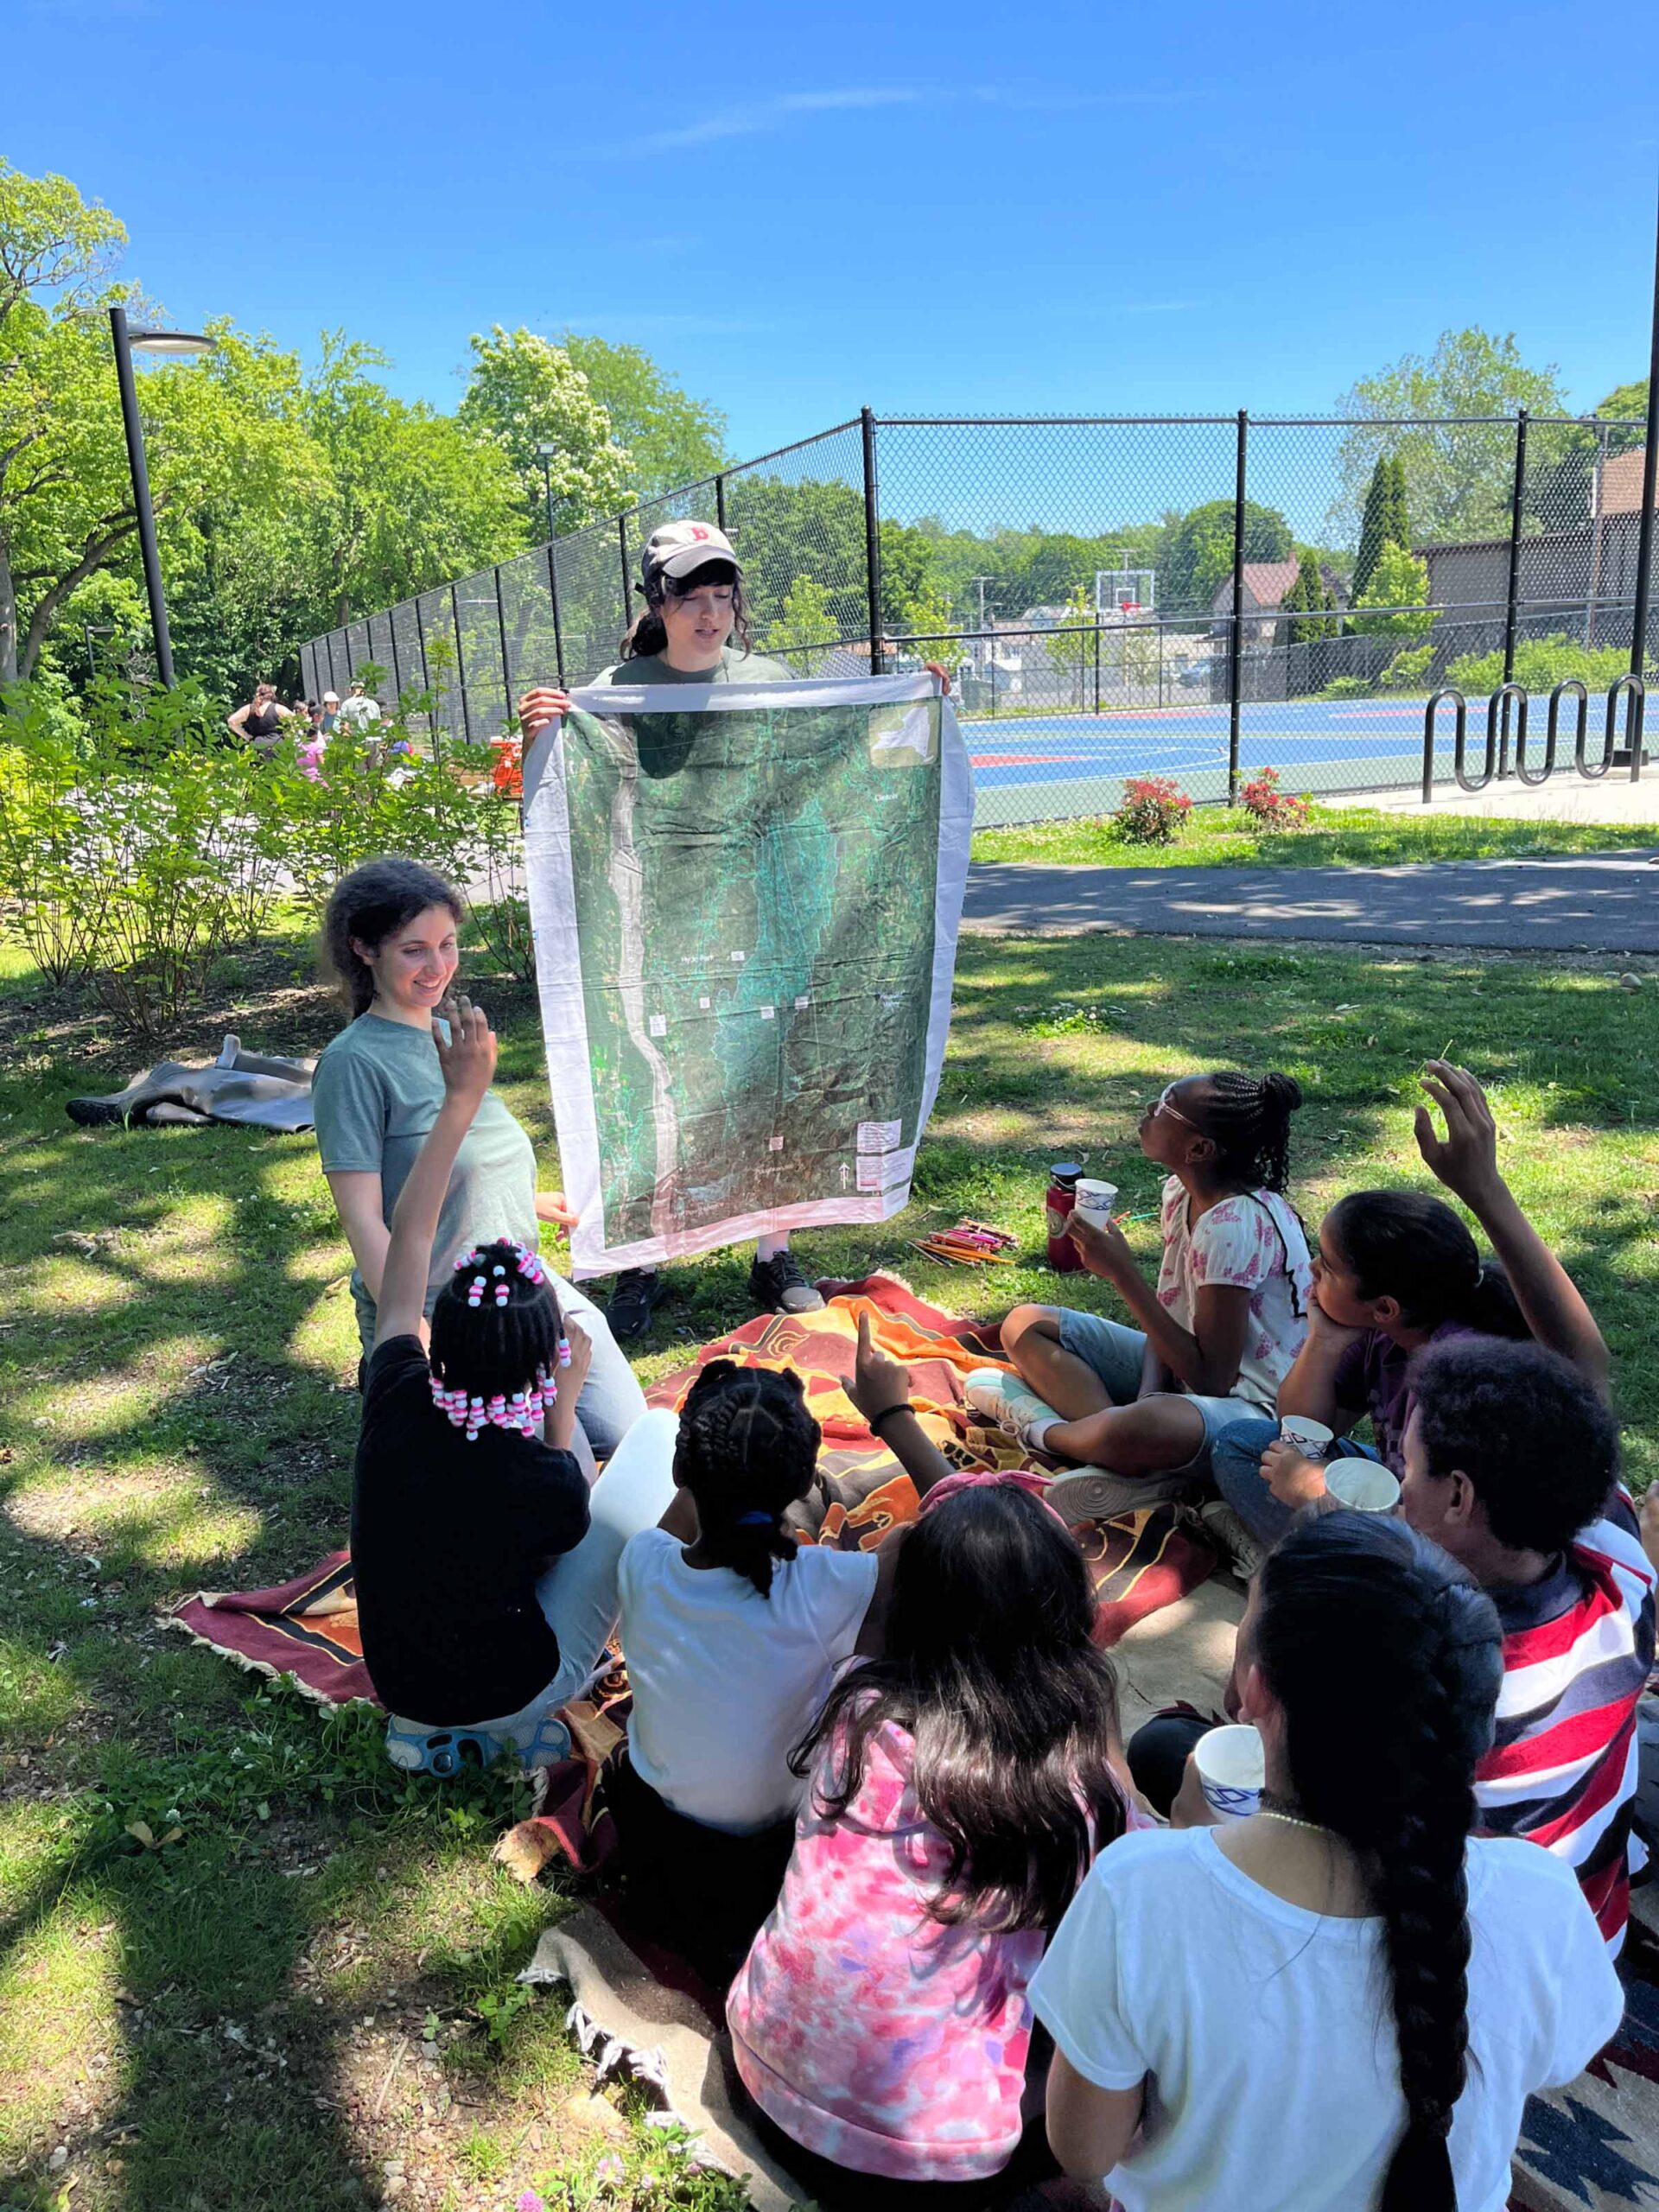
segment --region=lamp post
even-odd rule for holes
[[[213,340],[203,335],[174,331],[129,331],[124,309],[118,305],[109,309],[142,558],[159,677],[164,687],[173,688],[175,677],[149,482],[143,428],[138,409],[131,354],[135,348],[163,358],[190,359],[213,349]]]
[[[545,494],[548,537],[550,543],[556,537],[553,496],[551,488],[550,463],[560,449],[555,442],[543,442],[537,444],[535,453],[543,465]]]

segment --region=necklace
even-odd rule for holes
[[[1290,1814],[1275,1810],[1263,1804],[1258,1808],[1259,1816],[1312,1833],[1327,1836],[1331,1832],[1325,1827]]]

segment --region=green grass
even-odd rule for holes
[[[500,2206],[532,2185],[575,2206],[634,2202],[730,2212],[731,2196],[612,2101],[594,2099],[546,1997],[514,2009],[514,1977],[567,1893],[518,1888],[489,1859],[515,1793],[487,1777],[456,1789],[394,1775],[367,1714],[334,1719],[156,1629],[156,1608],[187,1591],[282,1579],[344,1540],[357,1407],[346,1257],[309,1141],[224,1129],[77,1132],[62,1109],[77,1089],[112,1089],[138,1060],[10,961],[0,988],[0,1392],[10,1414],[0,1451],[0,2203],[141,2212],[355,2208],[401,2158],[408,2203]],[[810,1264],[846,1274],[887,1264],[939,1303],[982,1313],[1056,1289],[1039,1260],[1046,1163],[1071,1154],[1111,1175],[1135,1211],[1152,1203],[1156,1179],[1132,1144],[1137,1106],[1172,1077],[1221,1063],[1287,1068],[1307,1095],[1295,1128],[1296,1195],[1310,1220],[1344,1188],[1425,1178],[1409,1134],[1414,1069],[1446,1048],[1494,1085],[1506,1171],[1586,1290],[1613,1347],[1630,1471],[1643,1484],[1659,1469],[1659,1364],[1649,1320],[1659,1276],[1659,985],[1630,990],[1592,963],[1357,957],[1321,949],[1095,938],[969,940],[961,953],[952,1050],[909,1212],[881,1228],[804,1238]],[[223,1004],[168,1046],[199,1052],[235,1013],[249,1046],[315,1049],[334,1022],[296,938],[226,971]],[[679,1268],[637,1364],[649,1380],[745,1313],[743,1255],[715,1254]],[[482,986],[503,1034],[502,1084],[557,1178],[529,995]],[[965,1211],[1001,1222],[1021,1239],[1018,1268],[969,1274],[925,1259],[906,1241]],[[1110,1312],[1104,1288],[1071,1277],[1067,1297]],[[1154,1224],[1129,1231],[1150,1262]]]
[[[975,861],[1135,867],[1301,867],[1332,864],[1382,866],[1416,861],[1590,853],[1659,845],[1659,824],[1567,823],[1460,815],[1407,816],[1367,808],[1314,805],[1306,830],[1264,835],[1242,809],[1195,807],[1177,839],[1163,847],[1128,843],[1119,836],[1109,817],[1081,818],[978,831],[972,841]]]

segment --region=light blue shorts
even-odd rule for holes
[[[1060,1347],[1081,1359],[1096,1376],[1116,1407],[1137,1402],[1147,1342],[1141,1332],[1090,1313],[1064,1308],[1047,1308],[1058,1317]],[[1272,1414],[1254,1400],[1242,1395],[1205,1396],[1183,1390],[1166,1395],[1179,1395],[1198,1413],[1204,1425],[1204,1445],[1189,1465],[1195,1471],[1206,1470],[1212,1441],[1223,1430],[1243,1420]]]

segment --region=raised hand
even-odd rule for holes
[[[868,1313],[860,1314],[857,1352],[854,1376],[843,1387],[855,1406],[868,1422],[879,1418],[884,1413],[909,1404],[912,1378],[906,1367],[880,1349],[874,1341]]]
[[[1478,1079],[1467,1071],[1441,1060],[1429,1060],[1421,1086],[1440,1108],[1446,1120],[1446,1137],[1440,1138],[1428,1107],[1419,1105],[1414,1113],[1415,1136],[1421,1154],[1435,1177],[1474,1210],[1503,1185],[1497,1163],[1496,1124],[1485,1094]]]
[[[463,995],[445,1001],[436,1011],[448,1027],[448,1043],[435,1021],[432,1033],[440,1062],[447,1096],[470,1103],[475,1109],[488,1090],[496,1068],[498,1044],[485,1012]]]
[[[1126,1272],[1136,1272],[1136,1262],[1128,1243],[1115,1223],[1099,1223],[1074,1210],[1069,1217],[1065,1232],[1075,1244],[1089,1273],[1103,1279],[1117,1281]]]

